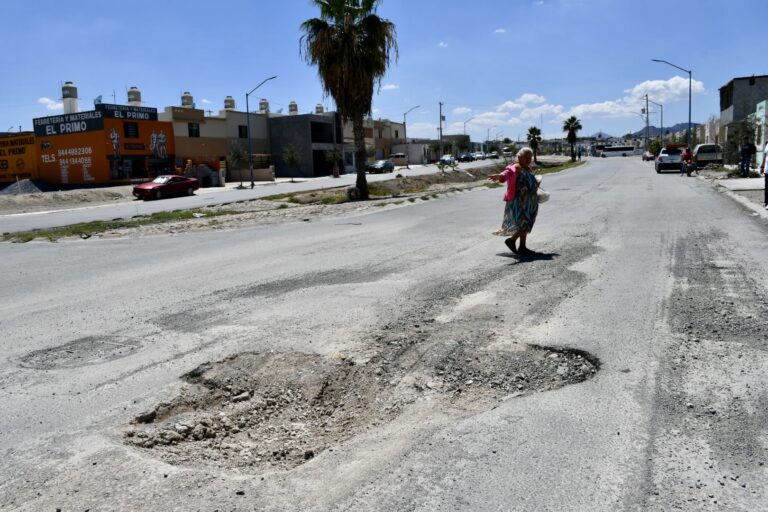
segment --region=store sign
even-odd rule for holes
[[[103,117],[101,112],[95,111],[83,112],[38,118],[33,120],[34,131],[36,136],[49,136],[78,133],[101,130],[103,127]]]
[[[97,112],[102,113],[103,117],[130,120],[149,120],[154,121],[158,120],[157,113],[157,109],[148,107],[133,106],[127,105],[118,105],[101,103],[95,106]]]
[[[103,119],[110,118],[128,120],[142,120],[157,121],[157,109],[153,108],[124,105],[117,105],[100,103],[95,106],[95,110],[62,115],[39,118],[33,120],[35,136],[49,136],[79,133],[93,131],[99,131],[103,129]]]

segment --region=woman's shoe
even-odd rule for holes
[[[510,250],[515,254],[518,254],[518,250],[515,246],[515,240],[511,238],[505,239],[505,243]]]

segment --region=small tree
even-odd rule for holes
[[[302,161],[299,146],[292,144],[287,144],[283,149],[283,160],[287,167],[294,169],[298,169],[301,165]]]
[[[337,176],[339,167],[341,163],[342,157],[341,152],[338,148],[334,148],[324,152],[326,162],[330,163],[334,170],[334,176]]]
[[[241,177],[242,182],[242,169],[244,165],[248,163],[248,157],[247,150],[242,143],[236,141],[232,141],[230,147],[230,152],[226,157],[226,161],[228,169],[228,174],[235,170],[239,170]]]
[[[541,132],[539,128],[535,126],[531,126],[533,127],[529,127],[527,134],[527,139],[529,146],[533,152],[533,159],[535,163],[538,163],[537,157],[538,155],[539,144],[541,140]]]
[[[577,141],[577,133],[583,128],[579,120],[574,116],[570,116],[564,123],[563,127],[563,131],[567,132],[567,140],[570,145],[571,155],[571,160],[575,161],[576,157],[574,149],[574,146]]]
[[[649,146],[649,150],[653,155],[657,155],[662,147],[660,139],[657,137],[650,142]]]

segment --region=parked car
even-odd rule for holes
[[[486,157],[485,153],[481,152],[475,152],[474,155],[475,160],[482,160],[486,159]]]
[[[642,155],[642,160],[645,161],[651,161],[655,160],[655,156],[652,152],[648,151],[645,151]]]
[[[160,199],[171,196],[180,195],[193,195],[195,190],[199,189],[200,184],[197,178],[193,178],[177,175],[161,175],[151,181],[134,186],[133,191],[133,195],[139,199]]]
[[[673,169],[679,171],[681,168],[681,153],[680,149],[672,148],[662,148],[655,162],[655,169],[658,174],[665,169]]]
[[[723,157],[722,148],[716,144],[698,144],[693,151],[693,158],[697,168],[702,168],[709,164],[723,164]]]
[[[394,170],[394,163],[390,160],[379,160],[367,166],[366,171],[370,173],[386,173],[384,172],[392,173]]]
[[[470,162],[475,160],[475,159],[472,153],[463,153],[458,157],[458,161],[463,162]]]
[[[448,155],[443,155],[440,159],[438,163],[440,164],[447,165],[453,165],[456,163],[456,159],[452,156],[454,155],[446,154]]]
[[[499,156],[498,152],[494,151],[488,154],[488,158],[493,159],[498,159],[499,157]]]

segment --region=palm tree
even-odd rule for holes
[[[376,15],[375,11],[381,0],[310,0],[320,11],[320,17],[307,20],[300,26],[304,33],[300,40],[301,50],[307,63],[316,66],[325,95],[333,98],[343,120],[352,120],[355,148],[357,176],[356,184],[361,199],[367,199],[369,195],[365,172],[367,159],[364,135],[364,118],[371,114],[374,85],[379,86],[392,58],[397,60],[398,52],[395,27],[393,23]]]
[[[574,146],[577,141],[577,132],[583,128],[579,120],[574,116],[572,116],[565,120],[563,127],[563,131],[567,133],[567,140],[571,147],[571,157],[572,161],[575,161],[575,156]]]
[[[527,134],[527,140],[530,147],[533,150],[534,162],[538,164],[537,157],[539,147],[539,143],[541,140],[541,132],[539,128],[535,126],[531,126],[533,127],[529,127]]]

